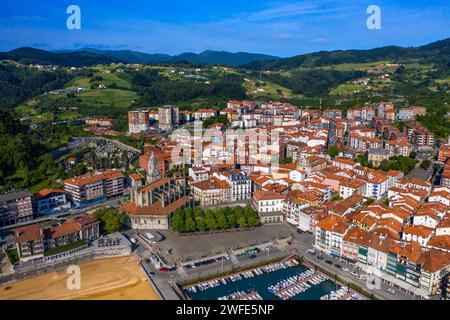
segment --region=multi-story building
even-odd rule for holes
[[[179,119],[180,123],[184,123],[189,122],[193,120],[194,120],[193,115],[193,113],[189,111],[179,111]]]
[[[429,130],[425,128],[419,128],[414,131],[414,132],[412,136],[411,141],[413,145],[419,148],[424,147],[433,147],[434,143],[434,134]]]
[[[170,130],[179,123],[179,111],[178,107],[170,106],[163,106],[158,108],[158,125],[160,129],[166,130]]]
[[[135,111],[129,111],[128,114],[128,128],[129,126],[128,132],[131,134],[144,132],[148,130],[149,128],[149,110],[137,110]]]
[[[206,119],[215,117],[217,113],[215,110],[211,109],[200,109],[198,110],[193,112],[194,118],[196,120],[206,120]]]
[[[341,257],[341,250],[342,246],[343,238],[350,225],[344,218],[340,216],[335,214],[331,214],[320,221],[316,225],[315,242],[315,246],[317,249],[335,257]]]
[[[96,203],[100,203],[106,201],[107,199],[123,195],[124,191],[124,177],[120,170],[114,169],[110,169],[86,174],[82,176],[73,177],[64,181],[64,189],[72,203],[77,207],[81,207]]]
[[[444,144],[442,145],[441,145],[439,150],[438,157],[438,161],[443,162],[444,162],[448,159],[446,158],[450,158],[450,144]]]
[[[204,181],[209,179],[209,172],[206,168],[200,167],[192,167],[188,169],[189,173],[189,177],[192,178],[193,182],[197,182]]]
[[[253,198],[252,205],[255,210],[258,214],[260,218],[262,223],[280,223],[284,221],[283,204],[286,197],[278,193],[270,191],[255,191],[253,194]]]
[[[291,224],[297,226],[300,224],[300,217],[302,210],[309,207],[310,205],[308,202],[296,196],[298,191],[291,191],[286,198],[283,203],[283,207],[282,208],[286,218],[286,221]]]
[[[379,171],[371,171],[373,172],[368,172],[363,176],[358,177],[366,182],[366,192],[365,197],[370,198],[377,200],[384,196],[387,192],[389,185],[389,179],[387,175]]]
[[[342,179],[342,180],[339,185],[339,195],[344,199],[346,199],[354,195],[360,195],[364,196],[366,193],[366,182],[362,180],[358,179],[350,179],[346,178],[348,179]]]
[[[377,116],[382,118],[386,117],[385,116],[386,111],[395,109],[394,108],[394,104],[391,102],[380,102],[378,106],[377,107]]]
[[[393,155],[398,155],[406,157],[409,156],[412,151],[412,145],[408,142],[404,141],[389,140],[385,141],[385,148],[390,156]]]
[[[347,110],[347,119],[350,120],[354,120],[371,121],[374,116],[374,111],[372,108],[364,107],[363,108],[355,109],[351,109]]]
[[[93,125],[103,127],[109,127],[113,125],[113,120],[109,118],[98,118],[88,117],[85,119],[85,123],[89,125]]]
[[[23,262],[43,257],[44,251],[44,229],[42,225],[38,224],[35,224],[15,229],[15,240],[17,251],[19,255],[20,261]]]
[[[427,251],[422,251],[419,244],[414,242],[408,243],[401,242],[394,245],[391,245],[387,253],[388,258],[387,261],[386,273],[391,276],[402,281],[402,285],[411,291],[419,289],[422,292],[429,295],[435,294],[440,289],[443,277],[450,271],[450,265],[449,263],[450,253],[432,249]]]
[[[212,177],[208,180],[207,180],[191,184],[192,193],[195,201],[199,202],[200,205],[215,205],[223,203],[230,202],[231,200],[232,187],[227,181],[221,180],[216,177]]]
[[[36,215],[39,216],[53,214],[58,214],[66,212],[70,209],[71,205],[67,198],[67,194],[64,190],[54,189],[49,189],[47,188],[40,191],[33,196],[33,203],[35,210]]]
[[[252,187],[252,182],[250,178],[246,173],[239,170],[234,170],[224,173],[213,173],[216,177],[227,182],[232,188],[230,201],[240,201],[252,198],[251,197]]]
[[[32,195],[28,190],[13,190],[1,195],[0,196],[0,226],[3,226],[16,223],[30,220],[33,218]]]
[[[44,232],[44,246],[45,250],[63,246],[82,240],[89,241],[97,239],[100,234],[100,222],[91,215],[86,215],[66,220],[63,224],[45,229]]]
[[[22,262],[44,257],[44,252],[50,249],[70,244],[81,240],[88,241],[92,241],[98,238],[100,234],[100,222],[91,215],[85,215],[66,220],[65,222],[57,226],[45,227],[40,224],[35,224],[15,229],[15,241],[20,260]]]
[[[405,127],[405,131],[407,135],[409,142],[411,142],[415,147],[420,148],[428,148],[433,146],[434,144],[435,138],[433,133],[419,124],[415,123],[411,123],[413,124],[406,124]]]
[[[433,249],[427,249],[423,250],[418,242],[408,242],[390,238],[382,233],[378,234],[354,227],[346,228],[346,221],[331,221],[336,218],[329,216],[317,224],[315,247],[323,252],[337,256],[340,254],[341,258],[354,263],[360,268],[366,272],[383,278],[384,282],[393,284],[412,294],[423,296],[436,294],[442,283],[443,278],[450,272],[450,252]],[[341,233],[345,234],[341,241]],[[334,245],[332,238],[334,231]]]
[[[323,111],[323,115],[327,117],[332,118],[342,117],[342,110],[340,109],[327,109]]]
[[[413,107],[408,107],[400,108],[398,111],[397,118],[402,121],[409,120],[414,120],[415,116],[420,115],[425,115],[426,113],[426,107],[420,106],[411,106]]]
[[[367,157],[370,164],[371,162],[373,166],[378,167],[381,163],[383,160],[387,160],[389,156],[389,151],[384,149],[378,148],[369,148],[367,152]]]
[[[450,188],[450,160],[447,160],[447,164],[445,165],[441,175],[441,180],[440,184],[443,186],[448,187]]]
[[[299,155],[301,151],[307,147],[307,144],[302,142],[290,141],[289,140],[286,144],[286,157],[291,158],[293,162],[295,162],[299,159]]]
[[[383,146],[383,140],[378,138],[368,137],[360,135],[356,133],[351,133],[350,136],[350,146],[356,150],[362,152],[366,152],[368,149],[373,148],[382,148]]]

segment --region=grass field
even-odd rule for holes
[[[62,188],[64,186],[63,185],[57,182],[55,176],[50,176],[45,180],[41,182],[40,183],[28,188],[30,192],[35,193],[45,188],[56,189]]]
[[[90,90],[77,94],[77,97],[81,98],[86,104],[95,104],[96,107],[101,106],[110,107],[110,106],[122,108],[128,108],[132,106],[133,102],[138,99],[138,95],[132,91],[116,89],[98,89],[96,90]]]
[[[362,85],[350,84],[342,84],[331,90],[330,93],[336,95],[350,95],[354,94],[354,90],[364,90],[364,88]]]
[[[388,66],[384,65],[391,62],[389,61],[375,61],[377,62],[361,63],[345,63],[336,65],[332,65],[320,68],[327,70],[348,71],[365,71],[372,72],[376,71],[391,72],[395,71],[396,67]]]
[[[118,87],[131,88],[131,83],[128,81],[119,77],[117,73],[110,73],[96,72],[93,76],[101,77],[104,80],[98,80],[94,82],[97,84],[104,84],[108,87],[115,83]],[[66,86],[66,88],[89,87],[91,86],[90,77],[85,77],[81,78],[76,78],[69,82]]]
[[[250,80],[248,81],[244,81],[243,85],[247,92],[254,97],[264,97],[269,96],[272,98],[279,98],[283,95],[291,95],[293,90],[286,88],[274,83],[265,81],[260,81]],[[258,82],[261,86],[256,86]],[[264,90],[262,91],[257,91],[257,89]]]

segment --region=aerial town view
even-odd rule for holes
[[[334,300],[450,300],[450,10],[446,1],[380,1],[368,4],[361,1],[231,1],[227,3],[203,1],[135,1],[131,3],[94,1],[5,1],[0,17],[0,300],[175,300],[187,306],[212,300],[287,303],[282,301]],[[206,316],[216,310],[197,309]]]

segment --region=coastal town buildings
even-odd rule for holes
[[[128,133],[132,134],[146,132],[149,128],[149,110],[138,110],[134,111],[129,111],[128,114]]]
[[[108,170],[104,170],[86,174],[84,175],[71,178],[64,181],[64,190],[75,207],[81,207],[96,203],[100,203],[112,198],[123,195],[124,191],[124,178],[122,172],[116,169],[112,169]]]
[[[262,223],[280,223],[284,221],[284,214],[282,213],[283,207],[284,196],[278,193],[270,191],[257,191],[253,193],[253,198],[252,205],[254,209],[258,214]]]
[[[169,130],[178,125],[179,123],[179,111],[178,107],[170,106],[166,105],[168,106],[163,106],[158,108],[158,124],[159,128],[165,130]]]
[[[150,166],[145,185],[139,180],[135,181],[131,189],[131,197],[130,201],[122,205],[120,210],[127,216],[125,222],[128,227],[138,230],[159,229],[169,229],[171,215],[178,209],[192,206],[192,199],[189,194],[185,177],[175,177],[171,178],[165,177],[161,177],[154,159],[149,165]]]
[[[24,227],[20,227],[15,230],[15,242],[20,261],[24,262],[35,259],[43,258],[47,250],[68,245],[80,241],[88,242],[97,239],[100,234],[100,222],[90,215],[86,215],[68,219],[62,225],[46,227],[41,224],[34,224]]]
[[[13,190],[1,195],[0,196],[0,226],[4,226],[33,219],[32,194],[27,190]]]
[[[35,212],[37,216],[56,214],[67,213],[71,207],[71,205],[69,201],[66,193],[64,190],[56,189],[49,189],[47,188],[40,191],[33,196],[33,204],[35,208]]]

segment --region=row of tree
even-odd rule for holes
[[[383,160],[379,166],[374,169],[384,170],[382,171],[398,170],[402,171],[404,174],[408,174],[410,172],[415,168],[417,161],[412,156],[408,157],[398,156],[392,156],[387,160]],[[366,157],[362,156],[356,156],[355,161],[359,163],[365,167],[374,168],[371,162],[368,161]]]
[[[249,206],[244,207],[237,206],[235,207],[229,207],[219,208],[215,210],[203,210],[199,207],[194,208],[178,209],[173,215],[171,219],[171,224],[174,231],[179,232],[189,232],[227,229],[239,227],[240,228],[251,226],[256,226],[260,225],[260,221],[256,212]]]

